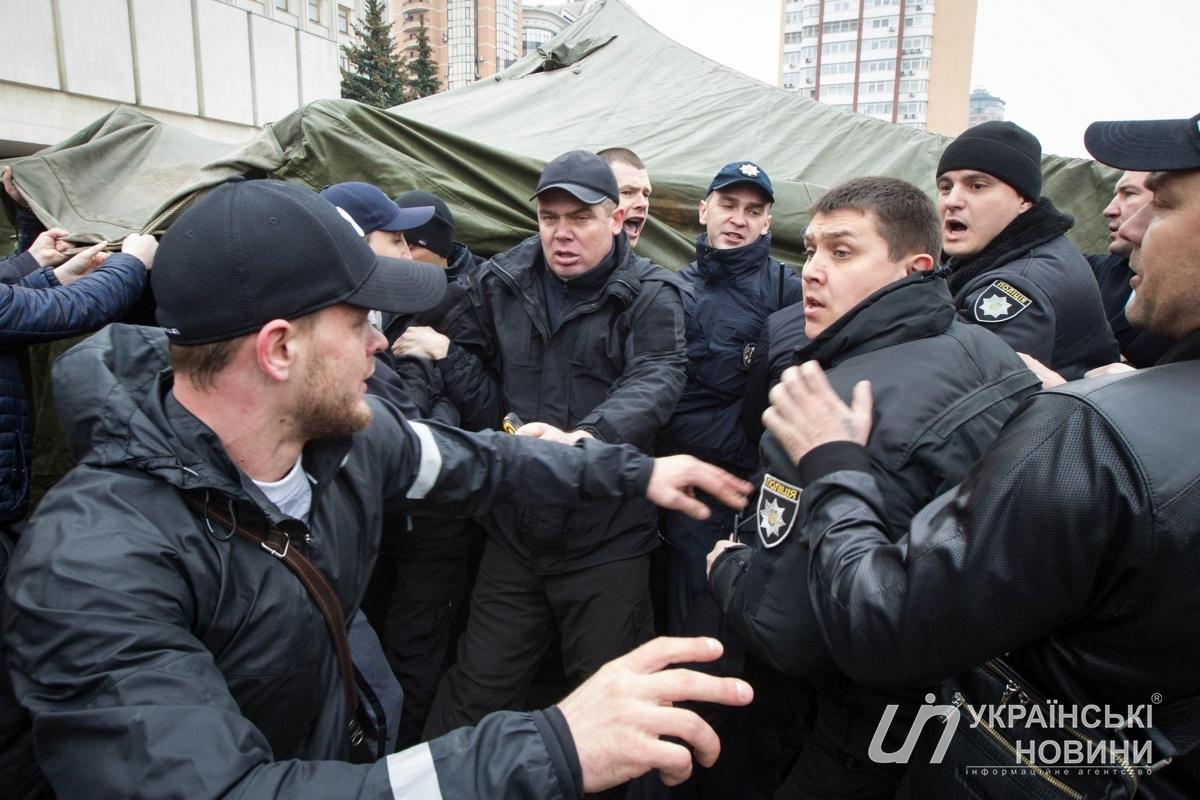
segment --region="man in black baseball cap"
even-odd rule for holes
[[[1052,698],[1083,724],[1058,722],[1040,731],[1011,722],[992,731],[959,727],[947,757],[934,764],[920,749],[909,758],[909,797],[959,797],[969,780],[987,797],[1038,796],[1047,780],[994,746],[994,736],[1025,737],[1027,752],[1047,753],[1046,742],[1066,736],[1114,743],[1124,754],[1118,765],[1095,752],[1057,774],[1072,792],[1097,796],[1128,794],[1132,774],[1139,797],[1192,799],[1200,785],[1200,713],[1196,677],[1200,672],[1200,638],[1182,634],[1200,615],[1200,431],[1194,410],[1200,373],[1200,115],[1188,119],[1099,122],[1088,127],[1084,143],[1095,158],[1115,168],[1146,172],[1155,199],[1124,222],[1118,233],[1133,244],[1130,322],[1176,343],[1155,366],[1121,375],[1078,381],[1036,394],[1018,409],[961,483],[918,512],[895,544],[888,541],[879,486],[864,447],[873,434],[869,387],[858,386],[850,408],[834,395],[815,361],[786,371],[763,420],[788,452],[770,461],[801,480],[802,544],[808,551],[812,606],[824,640],[840,667],[867,685],[924,688],[962,672],[936,691],[937,702],[960,703],[965,693],[1000,696],[1009,677],[980,688],[1004,671],[1032,695]],[[1084,719],[1077,710],[1097,703],[1146,717],[1142,724]],[[1105,778],[1084,788],[1077,781],[1088,771]]]
[[[689,495],[694,486],[738,504],[749,486],[694,459],[653,460],[627,447],[556,447],[521,437],[482,435],[404,419],[393,405],[362,394],[385,337],[367,321],[368,308],[407,313],[429,307],[445,292],[444,273],[433,266],[378,257],[332,205],[306,188],[273,180],[220,185],[183,212],[162,238],[154,283],[163,329],[112,325],[60,357],[55,368],[57,404],[80,462],[44,499],[11,563],[5,635],[16,697],[31,711],[41,765],[58,797],[327,798],[477,796],[580,797],[660,766],[679,782],[691,768],[685,749],[614,748],[613,744],[683,734],[705,765],[717,757],[713,732],[687,711],[668,721],[660,713],[667,694],[677,700],[678,684],[652,675],[670,662],[711,660],[721,653],[712,640],[663,640],[629,657],[558,705],[540,712],[494,714],[480,728],[393,754],[385,741],[351,736],[355,679],[367,639],[354,638],[353,665],[341,660],[344,622],[352,627],[378,552],[384,509],[475,516],[517,496],[541,509],[591,516],[584,504],[644,498],[705,513]],[[685,696],[744,705],[752,696],[745,683],[694,674]]]
[[[448,204],[441,198],[429,192],[414,190],[395,196],[395,203],[402,209],[433,208],[433,213],[428,220],[405,229],[405,235],[414,259],[446,268],[448,281],[456,280],[459,276],[471,271],[486,259],[475,256],[466,246],[455,240],[456,225],[454,216]]]
[[[985,325],[1014,348],[1070,379],[1081,377],[1085,371],[1117,361],[1119,355],[1090,266],[1065,235],[1075,220],[1059,212],[1048,198],[1041,195],[1041,144],[1030,132],[1008,121],[990,121],[968,129],[945,148],[936,171],[938,206],[943,225],[943,258],[949,286],[960,315],[969,322]]]
[[[538,232],[449,288],[441,334],[413,326],[397,341],[396,354],[432,359],[442,374],[447,393],[468,429],[500,428],[505,414],[514,413],[524,424],[516,433],[569,444],[592,438],[647,449],[678,399],[684,383],[684,317],[678,276],[634,254],[623,232],[618,186],[612,169],[596,154],[576,149],[554,159],[542,170],[535,194]],[[648,578],[649,555],[657,543],[653,511],[643,504],[595,505],[587,515],[562,516],[515,495],[511,505],[492,514],[466,631],[460,640],[458,659],[439,688],[424,736],[439,735],[502,707],[524,702],[529,682],[557,628],[561,633],[564,666],[571,680],[580,680],[617,652],[652,634]]]

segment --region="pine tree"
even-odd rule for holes
[[[441,83],[438,77],[438,64],[433,60],[427,26],[426,28],[423,18],[417,32],[417,41],[416,56],[408,61],[409,82],[411,98],[414,99],[438,93],[441,89]]]
[[[386,0],[366,0],[362,25],[354,24],[354,30],[360,44],[342,46],[351,69],[342,69],[341,93],[343,98],[355,100],[379,108],[386,108],[403,103],[407,98],[407,66],[402,55],[398,55],[392,34],[391,21],[385,19]]]

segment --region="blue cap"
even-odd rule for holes
[[[735,161],[724,166],[713,179],[708,188],[708,193],[726,188],[733,185],[744,183],[756,186],[763,191],[771,203],[775,200],[771,181],[765,170],[754,163],[749,161]]]
[[[362,182],[345,182],[325,187],[319,194],[337,208],[340,214],[358,228],[361,235],[367,235],[375,231],[402,232],[427,222],[434,214],[435,209],[431,206],[402,209],[376,186]]]

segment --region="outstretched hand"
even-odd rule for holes
[[[656,459],[645,496],[660,507],[679,511],[695,519],[707,519],[711,513],[707,505],[694,497],[694,491],[698,489],[710,495],[731,508],[740,509],[746,505],[748,495],[754,490],[752,485],[719,468],[688,455],[678,455]]]
[[[710,638],[658,638],[607,664],[557,705],[569,725],[582,768],[584,791],[590,793],[614,787],[656,768],[667,785],[678,785],[692,773],[693,759],[709,768],[720,754],[720,741],[711,727],[693,711],[673,707],[673,703],[687,701],[709,702],[732,706],[748,705],[754,697],[750,685],[738,679],[722,678],[684,669],[667,669],[671,664],[715,661],[724,652],[720,642]],[[665,736],[682,739],[689,747],[660,739]]]
[[[838,441],[849,441],[865,446],[871,430],[872,398],[869,381],[861,381],[854,386],[852,404],[848,407],[832,388],[818,362],[810,361],[785,370],[780,381],[770,392],[771,405],[762,415],[765,427],[776,437],[794,463],[798,463],[803,456],[820,445]]]

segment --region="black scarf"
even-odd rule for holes
[[[998,265],[1010,262],[1038,246],[1054,239],[1070,230],[1074,223],[1073,217],[1059,212],[1047,197],[1041,197],[1034,206],[1018,216],[978,253],[963,260],[952,258],[944,264],[943,269],[949,272],[948,283],[951,293],[955,295],[975,278]]]

